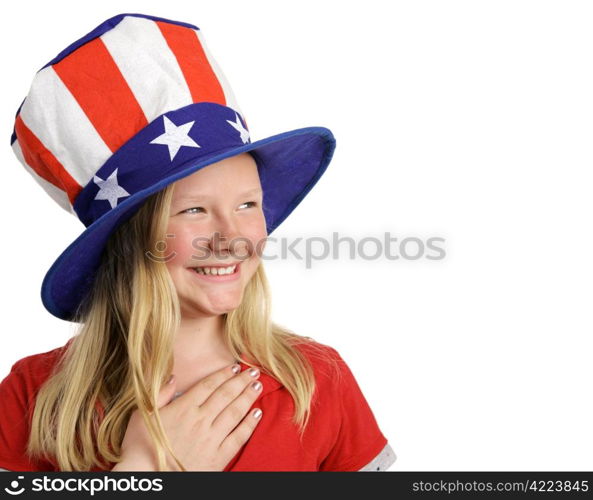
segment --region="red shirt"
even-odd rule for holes
[[[248,441],[226,467],[224,471],[357,471],[376,457],[388,442],[379,428],[372,412],[349,368],[336,351],[330,347],[316,343],[338,362],[339,374],[332,372],[330,363],[315,354],[312,348],[305,345],[298,346],[312,364],[317,386],[312,401],[310,420],[300,443],[297,427],[291,422],[295,405],[289,393],[279,381],[262,372],[259,379],[264,386],[254,405],[262,409],[264,415]],[[11,371],[0,384],[0,468],[16,471],[58,471],[56,464],[49,461],[32,462],[24,454],[29,433],[32,411],[27,413],[28,408],[33,408],[37,391],[50,374],[50,370],[67,344],[51,351],[22,358],[13,365]],[[92,471],[103,470],[95,467]]]

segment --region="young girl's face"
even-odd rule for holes
[[[174,188],[167,234],[167,255],[175,256],[166,262],[180,300],[182,315],[192,317],[218,315],[231,311],[240,305],[245,287],[257,269],[267,236],[265,219],[262,210],[262,192],[256,162],[247,152],[208,166],[176,182]],[[213,275],[212,266],[222,269],[236,265],[232,274]],[[196,267],[202,268],[211,274],[198,274]]]

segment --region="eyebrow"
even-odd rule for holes
[[[205,199],[209,199],[211,196],[199,193],[194,193],[194,194],[183,196],[176,200],[177,203],[191,201],[199,201]],[[258,188],[253,188],[246,191],[240,194],[239,196],[244,196],[256,194],[259,194],[263,192],[261,188],[257,187]]]

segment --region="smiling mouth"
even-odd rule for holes
[[[236,275],[239,271],[240,263],[228,266],[199,266],[191,269],[196,273],[202,276],[215,277],[222,277]]]

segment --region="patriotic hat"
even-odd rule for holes
[[[248,151],[255,158],[264,194],[263,205],[268,235],[293,211],[323,174],[333,155],[335,140],[330,130],[323,127],[301,128],[252,142],[245,118],[224,75],[207,48],[200,28],[190,24],[139,14],[120,14],[109,19],[69,46],[36,73],[29,92],[17,112],[11,142],[14,153],[40,186],[64,209],[76,216],[87,228],[59,256],[45,275],[41,290],[42,303],[53,316],[75,322],[77,308],[91,287],[105,245],[113,230],[137,211],[148,196],[212,163]]]

